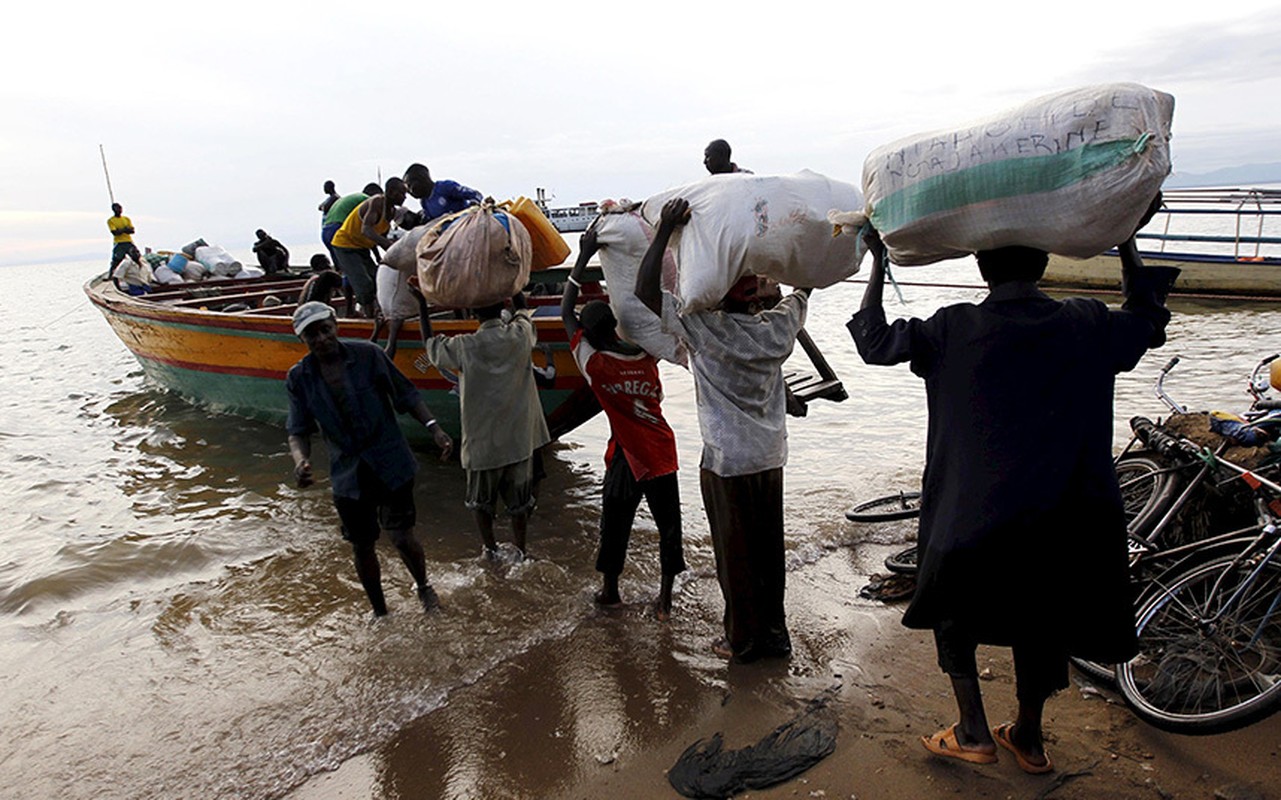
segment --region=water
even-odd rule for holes
[[[540,508],[529,529],[534,562],[487,567],[478,560],[479,542],[462,504],[463,472],[422,452],[416,495],[430,574],[446,605],[439,615],[415,614],[410,581],[389,547],[380,548],[392,616],[373,623],[337,527],[326,484],[296,491],[281,428],[206,412],[144,383],[139,366],[78,289],[96,263],[6,268],[7,292],[0,299],[8,333],[0,347],[4,391],[0,408],[0,706],[7,733],[0,745],[0,797],[274,797],[382,741],[536,643],[561,638],[591,613],[596,516],[607,425],[599,417],[551,448]],[[815,403],[808,418],[790,422],[792,458],[786,472],[789,568],[795,569],[834,548],[906,539],[911,524],[877,528],[846,523],[841,512],[856,500],[917,484],[925,432],[923,390],[907,369],[862,366],[842,325],[861,298],[862,286],[848,284],[815,294],[809,329],[852,395],[845,404]],[[1247,375],[1258,358],[1281,349],[1275,306],[1200,302],[1176,303],[1169,343],[1119,383],[1117,443],[1124,443],[1128,416],[1163,412],[1149,390],[1158,369],[1174,353],[1185,359],[1166,383],[1171,393],[1194,408],[1243,408]],[[697,487],[698,431],[689,376],[666,368],[667,414],[679,438],[689,571],[679,581],[670,650],[695,664],[718,620],[713,562]],[[657,536],[643,511],[621,590],[630,598],[651,595],[657,584]],[[908,306],[891,303],[891,313],[927,314],[942,304],[982,298],[980,289],[906,287]],[[904,278],[976,283],[972,263],[900,271]],[[722,679],[717,663],[704,659],[709,683]]]

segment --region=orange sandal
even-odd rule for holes
[[[1028,758],[1014,743],[1010,737],[1010,732],[1014,723],[1007,722],[992,728],[993,737],[998,744],[1013,754],[1019,767],[1028,774],[1044,774],[1053,771],[1055,767],[1047,754],[1043,754],[1044,763],[1038,764],[1031,762]]]
[[[991,764],[999,761],[996,753],[963,748],[959,743],[956,737],[956,731],[957,723],[928,737],[921,737],[921,744],[931,753],[942,757],[956,759],[970,763],[979,764]]]

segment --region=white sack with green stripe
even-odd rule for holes
[[[1042,97],[1018,108],[964,126],[905,138],[875,150],[865,161],[863,175],[866,211],[897,265],[922,265],[1002,246],[1022,245],[1080,259],[1097,255],[1129,237],[1170,170],[1169,143],[1174,97],[1131,82],[1086,87]]]
[[[665,191],[646,200],[641,211],[646,221],[656,228],[665,202],[677,196],[690,202],[691,221],[676,230],[669,244],[677,263],[676,295],[682,313],[708,309],[719,303],[737,280],[750,273],[767,276],[790,286],[824,288],[856,273],[866,250],[859,236],[835,236],[827,215],[834,209],[861,209],[864,201],[858,187],[806,170],[795,174],[770,176],[741,173],[714,175],[697,182]]]

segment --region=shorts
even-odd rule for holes
[[[533,457],[493,469],[467,470],[467,484],[466,507],[493,516],[500,496],[504,503],[508,514],[519,515],[529,511],[534,507],[533,484]]]
[[[413,494],[413,479],[389,491],[372,472],[362,464],[358,471],[360,499],[333,496],[334,504],[342,524],[342,537],[353,544],[372,543],[379,538],[380,530],[401,531],[411,529],[416,524],[416,510]]]
[[[371,311],[376,298],[375,282],[377,267],[369,249],[353,249],[334,246],[334,253],[338,269],[349,281],[357,302]]]

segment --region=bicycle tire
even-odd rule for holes
[[[1074,668],[1083,674],[1093,682],[1107,686],[1115,686],[1115,665],[1107,665],[1076,657],[1070,657],[1070,661]]]
[[[860,522],[882,522],[908,519],[918,517],[920,513],[920,504],[921,492],[901,492],[876,498],[856,505],[844,514],[848,520]]]
[[[1176,496],[1180,485],[1178,474],[1170,471],[1168,462],[1162,457],[1147,451],[1139,451],[1127,455],[1116,464],[1116,472],[1122,495],[1128,532],[1133,535],[1141,536],[1149,532],[1152,527],[1165,513]]]
[[[916,544],[895,553],[885,558],[884,565],[889,572],[900,574],[914,574],[918,571],[917,552]]]
[[[1136,715],[1153,726],[1172,733],[1205,735],[1240,729],[1281,709],[1281,610],[1276,601],[1281,589],[1281,564],[1269,560],[1253,584],[1245,587],[1229,609],[1222,607],[1244,583],[1254,566],[1250,560],[1238,565],[1239,556],[1230,555],[1197,565],[1168,580],[1164,589],[1151,594],[1142,604],[1138,614],[1139,655],[1116,669],[1117,686]],[[1205,618],[1219,610],[1222,614],[1212,623]]]

